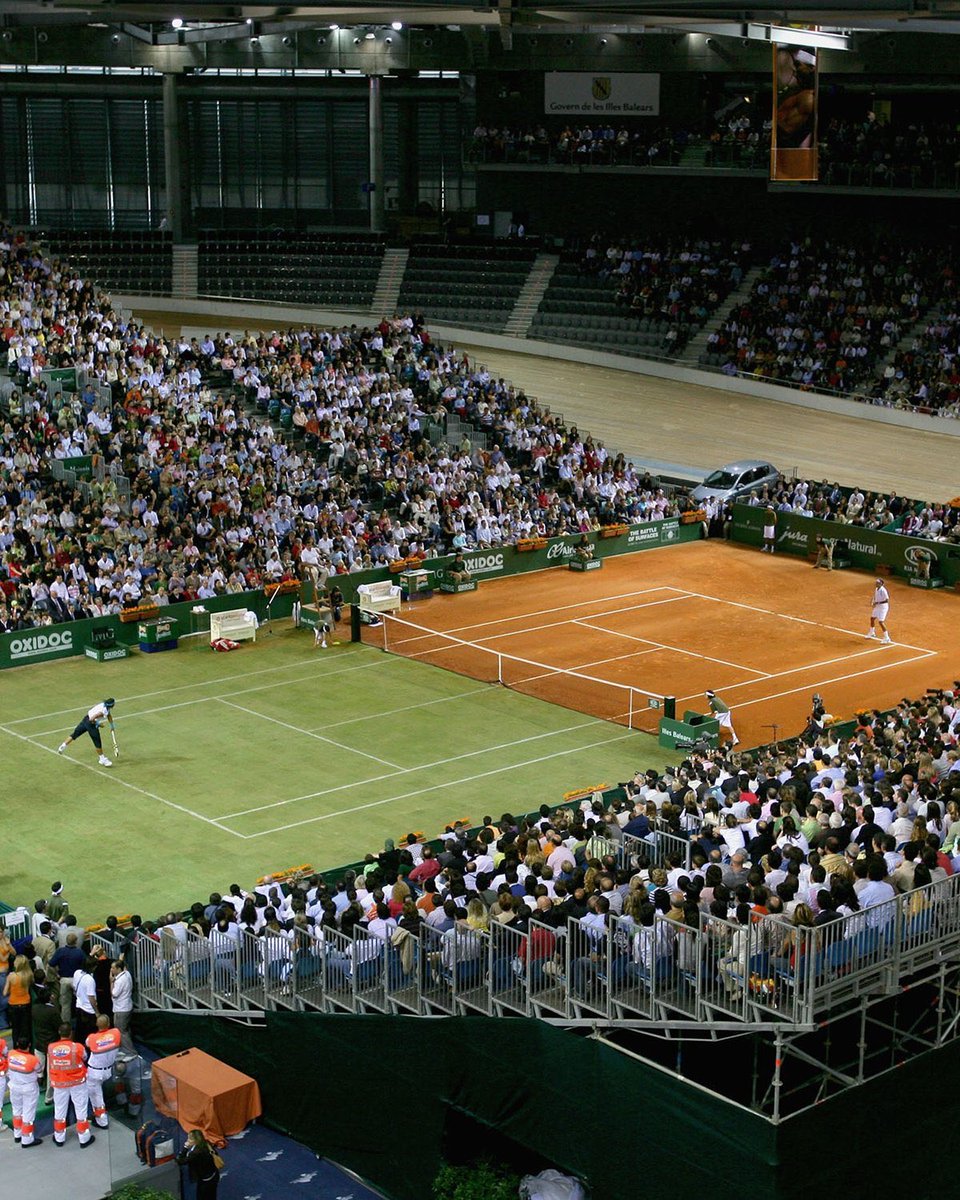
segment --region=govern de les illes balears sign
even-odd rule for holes
[[[544,111],[548,114],[566,114],[597,118],[658,116],[660,112],[660,75],[655,73],[611,72],[546,72],[544,78]]]

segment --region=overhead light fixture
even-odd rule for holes
[[[178,16],[172,19],[171,24],[174,29],[178,30],[182,28],[184,23],[182,18]]]
[[[364,40],[375,40],[376,36],[374,32],[370,31],[364,35]]]
[[[391,23],[391,29],[397,32],[401,31],[403,28],[403,23],[399,21],[395,21]]]
[[[329,28],[331,31],[335,31],[339,30],[340,26],[338,24],[334,23],[330,24]]]

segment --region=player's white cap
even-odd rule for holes
[[[882,585],[884,580],[880,577],[876,577],[875,581],[877,585]]]

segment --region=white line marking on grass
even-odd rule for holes
[[[698,658],[755,674],[762,678],[767,677],[767,673],[741,664],[656,641],[652,639],[605,629],[603,627],[591,625],[589,619],[576,619],[573,623],[592,630],[607,633],[613,636],[642,643],[660,649]]]
[[[73,758],[66,759],[66,762],[92,772],[100,778],[119,785],[140,795],[154,800],[212,826],[235,837],[242,838],[245,836],[224,825],[217,819],[204,816],[182,805],[132,784],[118,776],[114,771],[105,770]],[[52,747],[46,746],[32,738],[10,729],[6,726],[0,726],[0,730],[12,737],[53,755],[57,755],[57,751]]]
[[[473,782],[527,766],[534,765],[572,754],[581,753],[590,749],[609,745],[636,735],[632,732],[582,746],[561,751],[523,762],[493,769],[466,777],[417,789],[413,791],[354,806],[337,812],[324,814],[253,834],[239,835],[248,840],[283,832],[302,826],[347,815],[440,790]]]
[[[227,820],[305,800],[317,798],[358,787],[450,764],[461,760],[528,743],[546,738],[606,724],[603,720],[594,718],[576,725],[549,731],[493,746],[487,746],[480,749],[428,763],[424,763],[379,776],[357,781],[353,781],[327,789],[223,815],[217,819]]]
[[[822,687],[879,672],[925,660],[938,655],[937,651],[929,650],[908,659],[884,664],[880,666],[832,678],[810,683],[778,693],[741,702],[737,705],[737,709],[765,702],[804,691],[816,690]],[[693,699],[703,694],[696,693],[691,695],[678,698],[678,703]],[[734,687],[745,686],[736,683]],[[751,683],[760,681],[747,681]]]
[[[259,718],[294,732],[313,738],[326,744],[356,755],[363,757],[398,771],[404,770],[398,764],[325,737],[319,734],[268,715],[235,703],[221,697],[216,697],[218,703]]]
[[[686,594],[751,611],[817,627],[849,635],[860,639],[867,638],[869,634],[859,631],[853,631],[816,620],[782,613],[756,606],[719,597],[711,596],[697,592],[687,592]],[[937,651],[900,642],[894,643],[905,648],[935,655]]]
[[[222,698],[228,698],[280,687],[288,687],[300,683],[326,679],[333,676],[359,670],[369,669],[382,665],[384,661],[402,661],[394,656],[388,660],[379,660],[321,672],[315,672],[297,679],[288,679],[216,695],[196,697],[192,699],[129,713],[122,714],[120,720],[124,722],[132,719],[198,704],[212,702]],[[34,737],[50,736],[72,727],[68,725],[33,734]]]
[[[491,693],[496,685],[487,684],[455,695],[438,697],[432,700],[417,703],[398,707],[394,709],[368,713],[352,718],[313,727],[317,731],[338,728],[345,725],[378,719],[442,703],[447,703],[483,693]]]
[[[223,676],[198,682],[198,681],[142,693],[121,697],[122,703],[128,703],[135,700],[165,695],[183,690],[204,688],[218,683],[229,682],[262,674],[285,670],[300,669],[304,666],[303,660],[278,666],[258,669],[229,676]],[[77,704],[67,708],[34,715],[7,722],[8,726],[79,712],[81,705]],[[318,670],[317,677],[323,677],[327,672]],[[374,664],[361,664],[366,667]],[[318,667],[322,660],[317,660]],[[361,669],[359,665],[356,669]]]

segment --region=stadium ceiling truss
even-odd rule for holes
[[[729,0],[539,0],[499,0],[469,7],[460,0],[434,0],[431,4],[400,0],[382,4],[353,0],[327,5],[258,3],[226,4],[219,0],[103,0],[0,0],[0,34],[9,42],[14,31],[30,29],[42,34],[64,27],[110,30],[113,37],[127,37],[149,46],[172,46],[264,36],[292,39],[298,34],[342,28],[387,27],[394,21],[415,29],[481,30],[505,36],[518,29],[565,35],[610,32],[628,35],[695,32],[746,39],[770,40],[769,25],[815,25],[845,32],[930,33],[960,33],[960,1],[891,4],[890,0],[841,0],[835,7],[818,0],[795,0],[786,7],[771,0],[756,0],[748,9]]]

